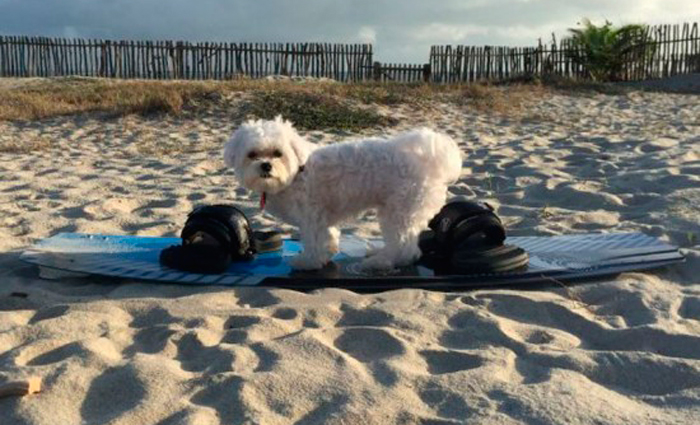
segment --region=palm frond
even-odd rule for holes
[[[615,28],[608,20],[603,25],[597,26],[587,19],[582,19],[582,28],[575,28],[569,29],[569,39],[573,48],[568,55],[576,62],[582,65],[587,69],[589,74],[594,80],[603,81],[618,80],[627,67],[641,63],[649,58],[654,53],[655,49],[647,33],[646,25],[631,24]]]

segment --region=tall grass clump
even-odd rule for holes
[[[587,19],[583,19],[583,28],[569,29],[571,46],[568,55],[577,63],[582,65],[588,72],[592,80],[598,82],[617,81],[621,80],[624,73],[629,67],[642,66],[654,54],[655,46],[647,31],[647,26],[643,25],[632,24],[616,27],[607,20],[604,25],[597,26]]]
[[[321,130],[325,129],[344,130],[358,130],[364,128],[389,125],[393,123],[391,119],[378,113],[374,107],[360,107],[341,98],[323,93],[310,91],[290,91],[272,90],[256,93],[251,103],[249,113],[259,118],[270,119],[280,115],[292,121],[300,128],[308,130]]]
[[[176,115],[182,112],[184,105],[195,99],[202,98],[216,91],[217,87],[207,83],[191,82],[114,81],[98,79],[65,78],[53,80],[47,80],[25,87],[0,91],[2,98],[0,105],[0,120],[34,120],[63,115],[91,112],[101,112],[114,115],[137,114],[142,115],[165,114]]]

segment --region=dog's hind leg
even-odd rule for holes
[[[289,263],[294,269],[301,270],[310,270],[319,269],[326,265],[338,251],[340,231],[334,227],[328,227],[316,225],[300,228],[300,236],[304,251],[291,259]]]
[[[428,221],[437,213],[444,202],[446,197],[446,188],[431,188],[427,190],[419,190],[420,195],[396,197],[396,203],[388,203],[378,210],[378,218],[385,245],[362,262],[362,267],[368,269],[390,269],[412,264],[420,257],[421,253],[418,244],[419,233],[426,229]]]
[[[417,243],[417,238],[418,232],[413,232],[411,224],[402,214],[393,214],[395,211],[380,210],[378,216],[383,237],[384,242],[384,246],[373,253],[362,262],[362,268],[366,269],[381,270],[387,270],[411,264],[417,259],[420,253]]]

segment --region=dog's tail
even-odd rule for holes
[[[461,174],[463,162],[462,161],[462,153],[456,142],[449,136],[445,134],[436,132],[427,128],[421,128],[398,136],[396,142],[406,150],[409,151],[418,157],[429,173],[429,178],[437,180],[448,184],[456,181]]]

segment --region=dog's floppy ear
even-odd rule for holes
[[[305,140],[300,136],[295,134],[291,141],[291,146],[297,158],[299,165],[304,165],[312,151],[315,146]]]
[[[315,145],[307,141],[299,135],[291,122],[284,119],[281,115],[275,116],[275,122],[276,122],[284,126],[288,130],[288,134],[291,135],[290,140],[290,144],[294,153],[297,158],[299,165],[304,165],[312,151],[315,149]]]
[[[247,141],[262,133],[262,121],[248,120],[240,125],[235,131],[226,143],[224,147],[224,161],[227,166],[232,167],[236,167],[236,165],[243,155],[246,148]]]

